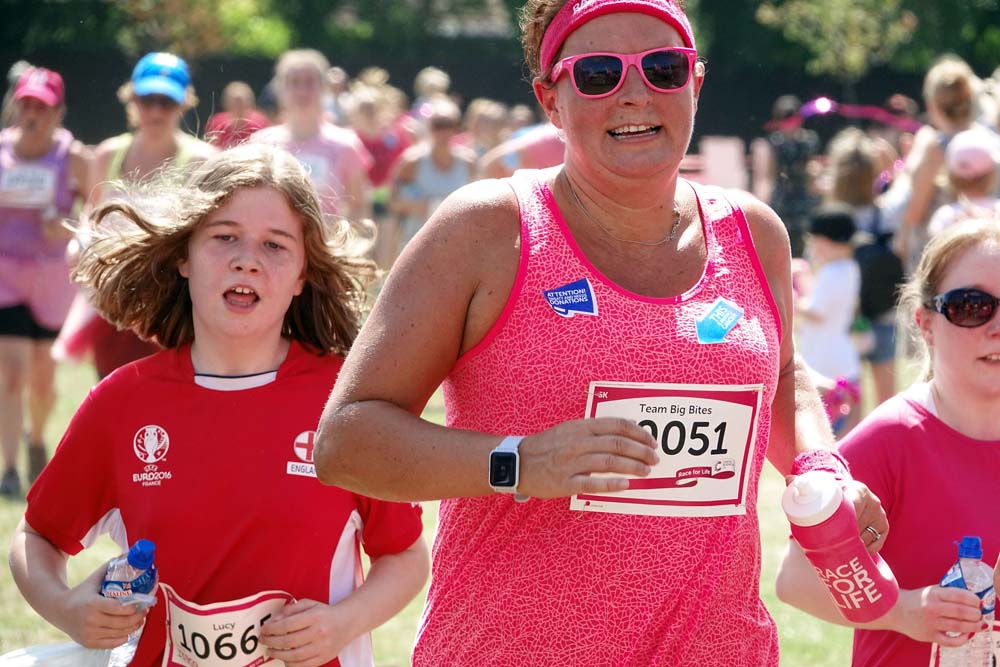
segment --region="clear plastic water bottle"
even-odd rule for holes
[[[993,655],[992,644],[992,628],[995,605],[995,592],[993,586],[993,568],[982,561],[982,549],[980,536],[964,536],[958,548],[958,561],[950,568],[941,581],[941,586],[948,587],[964,588],[976,594],[981,600],[981,608],[983,619],[988,625],[987,629],[974,634],[971,639],[960,647],[939,647],[939,667],[991,667]]]
[[[849,621],[862,623],[874,620],[886,614],[898,600],[899,586],[891,570],[880,556],[869,553],[860,536],[853,504],[844,496],[841,484],[830,472],[810,471],[796,477],[786,489],[782,498],[782,506],[791,524],[791,532],[829,592],[840,614]]]
[[[140,539],[131,547],[126,555],[112,560],[109,564],[106,576],[101,588],[101,596],[118,600],[122,603],[135,605],[141,610],[152,606],[157,602],[154,590],[157,578],[154,562],[155,544],[148,540]],[[127,667],[134,656],[143,628],[141,627],[129,635],[125,643],[111,650],[109,654],[108,667]]]

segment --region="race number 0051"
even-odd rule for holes
[[[684,422],[677,420],[667,422],[661,429],[656,422],[647,419],[638,422],[639,426],[647,429],[654,439],[658,440],[664,453],[668,455],[677,455],[681,453],[690,440],[692,444],[687,448],[687,453],[694,456],[698,456],[706,454],[715,455],[724,455],[729,453],[724,445],[727,422],[723,421],[710,430],[711,422],[698,421],[693,422],[689,433]],[[713,448],[711,434],[715,435],[715,443]],[[709,429],[708,433],[702,431]]]

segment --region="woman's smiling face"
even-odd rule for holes
[[[577,94],[567,73],[548,89],[542,89],[542,102],[554,124],[566,133],[569,157],[582,169],[601,169],[622,177],[642,177],[677,168],[688,148],[704,72],[702,64],[696,64],[691,80],[683,89],[671,92],[658,92],[649,88],[634,67],[630,67],[620,88],[612,96],[596,99],[583,98]],[[633,13],[616,13],[599,17],[583,25],[568,37],[558,57],[565,57],[591,52],[639,53],[655,48],[684,45],[682,37],[674,27],[654,17]]]

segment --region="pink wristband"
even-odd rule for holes
[[[815,449],[799,453],[793,460],[792,475],[798,475],[811,470],[819,470],[833,473],[836,478],[841,481],[852,479],[847,462],[839,453],[833,450]]]

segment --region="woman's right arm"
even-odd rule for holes
[[[466,186],[447,199],[408,246],[394,266],[374,308],[348,356],[323,415],[318,434],[315,461],[320,480],[372,497],[405,501],[489,495],[488,455],[508,432],[505,424],[497,424],[491,434],[446,428],[419,418],[424,406],[462,354],[482,340],[502,312],[516,278],[520,253],[519,208],[511,190],[502,181],[484,180]],[[656,461],[655,444],[648,432],[628,420],[600,419],[566,422],[522,441],[519,492],[533,497],[560,497],[582,492],[621,490],[628,484],[624,477],[590,476],[598,472],[644,475]]]
[[[839,613],[832,598],[796,541],[791,539],[778,571],[776,582],[776,592],[780,600],[822,620],[840,625],[862,629],[896,631],[918,641],[938,643],[943,646],[960,646],[967,642],[969,634],[981,630],[982,621],[978,596],[966,590],[933,585],[918,589],[900,589],[898,601],[886,615],[869,623],[850,623]],[[947,632],[960,633],[959,636],[948,636]]]
[[[139,628],[145,618],[147,611],[137,611],[135,607],[102,596],[98,593],[108,565],[102,565],[77,586],[71,588],[67,582],[67,563],[69,556],[59,549],[22,519],[15,531],[9,556],[10,569],[17,587],[30,606],[47,621],[67,634],[76,642],[88,648],[113,648],[125,642],[129,634]]]

